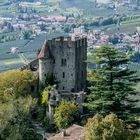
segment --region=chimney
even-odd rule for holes
[[[62,132],[62,137],[63,137],[67,136],[65,128]]]

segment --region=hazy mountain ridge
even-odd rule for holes
[[[84,3],[87,2],[95,2],[96,1],[100,3],[107,3],[113,0],[84,0],[86,1],[80,0],[45,0],[47,1],[43,0],[9,0],[9,2],[73,2],[80,1]]]

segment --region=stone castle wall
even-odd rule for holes
[[[41,78],[42,79],[43,79],[43,75],[47,74],[48,72],[52,71],[56,78],[59,82],[59,90],[74,91],[79,91],[85,88],[86,80],[86,65],[85,61],[87,57],[87,42],[86,38],[80,38],[73,40],[72,41],[70,37],[63,38],[65,37],[59,37],[61,38],[57,38],[50,40],[48,40],[48,43],[53,56],[53,60],[51,62],[49,59],[45,60],[46,59],[39,60],[39,74]]]

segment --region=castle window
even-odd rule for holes
[[[63,90],[65,90],[65,87],[63,85]]]
[[[61,66],[63,66],[63,59],[61,59]]]
[[[81,48],[82,44],[82,41],[80,39],[79,41],[79,45]]]
[[[67,64],[67,60],[65,59],[61,59],[61,66],[66,66]]]
[[[85,39],[82,39],[82,45],[85,45]]]
[[[53,61],[53,64],[55,64],[55,58]]]
[[[84,72],[82,70],[82,79],[84,76]]]
[[[77,42],[76,40],[75,45],[77,48]]]
[[[63,72],[63,78],[65,78],[65,72]]]
[[[65,58],[64,60],[64,66],[65,64],[65,67],[67,62]]]
[[[74,92],[74,88],[73,89],[72,87],[71,92]]]

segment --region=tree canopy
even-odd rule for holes
[[[132,140],[134,139],[133,135],[133,131],[130,130],[126,128],[126,126],[123,120],[116,118],[118,117],[114,114],[107,115],[104,119],[102,115],[96,114],[93,118],[89,119],[87,123],[84,128],[84,139],[87,140]]]
[[[73,124],[75,120],[79,117],[79,113],[77,105],[76,106],[75,102],[65,101],[63,99],[57,108],[56,106],[54,118],[55,122],[57,128],[62,129],[66,128],[72,124],[72,122]]]
[[[20,96],[25,96],[31,92],[31,87],[34,86],[37,79],[31,71],[27,70],[22,71],[18,70],[10,70],[12,71],[3,72],[5,73],[0,73],[0,96],[1,100],[3,98],[9,100],[10,98],[10,96],[14,96],[16,98]]]
[[[26,70],[22,71],[18,70],[11,70],[13,71],[3,72],[5,73],[0,73],[0,139],[3,140],[14,140],[18,139],[23,140],[27,139],[34,140],[38,140],[42,138],[32,129],[31,122],[31,113],[32,109],[36,106],[37,102],[37,99],[32,97],[31,90],[31,86],[35,85],[36,79],[36,78],[31,71]]]

